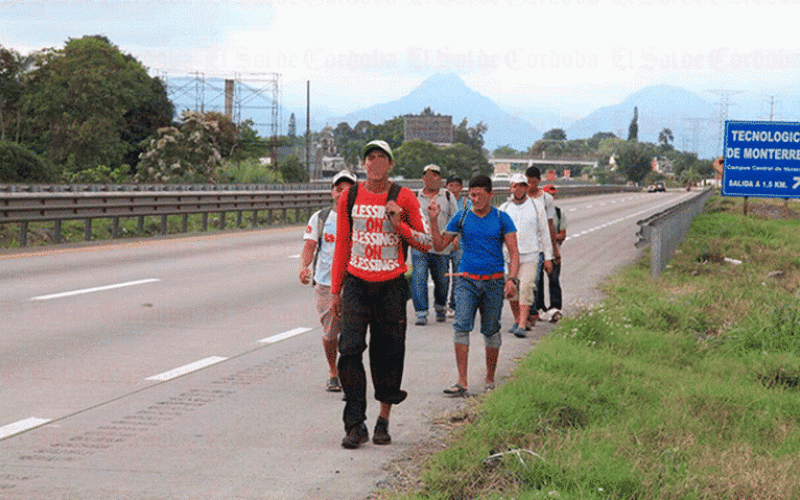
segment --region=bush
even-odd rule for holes
[[[19,144],[7,141],[0,141],[0,182],[10,183],[23,182],[47,182],[52,180],[52,172],[47,163],[43,159],[33,152]]]

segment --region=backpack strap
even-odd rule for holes
[[[347,208],[347,213],[349,225],[352,234],[352,226],[353,224],[352,211],[357,195],[359,183],[357,182],[348,189]]]
[[[324,225],[331,211],[331,207],[327,207],[322,209],[318,212],[318,219],[317,223],[318,235],[317,244],[313,260],[313,267],[316,273],[317,262],[323,240]],[[312,275],[311,285],[313,286],[316,284],[314,279]]]
[[[396,201],[402,188],[401,184],[394,182],[392,182],[389,188],[389,191],[387,197],[387,203],[390,201]],[[408,252],[409,244],[404,240],[406,239],[401,238],[401,247],[402,253],[406,262],[408,262]]]

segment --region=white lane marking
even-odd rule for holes
[[[183,366],[151,377],[146,378],[146,380],[159,381],[166,381],[193,372],[220,362],[226,360],[226,357],[212,356]]]
[[[20,421],[0,427],[0,441],[8,437],[24,432],[28,430],[45,424],[51,420],[49,419],[39,418],[35,417],[31,417]]]
[[[624,217],[622,217],[595,227],[591,228],[579,233],[568,236],[564,240],[565,242],[578,237],[585,235],[601,228],[604,228],[624,221],[633,218],[641,216],[643,214],[670,204],[673,202],[667,201],[653,208],[649,208],[632,214]],[[592,206],[587,206],[588,209]]]
[[[300,327],[294,329],[259,340],[258,342],[264,344],[270,344],[278,342],[285,339],[313,330],[310,328]]]
[[[301,256],[301,254],[297,254],[295,255],[291,255],[287,258],[292,259],[299,259]]]
[[[33,297],[29,300],[35,301],[39,301],[65,297],[108,290],[125,287],[161,281],[160,279],[150,278],[151,279],[146,279],[122,283],[103,286],[77,290],[52,294]]]

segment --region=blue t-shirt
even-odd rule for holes
[[[516,232],[516,228],[510,216],[494,207],[491,207],[490,211],[485,217],[479,217],[471,210],[467,211],[460,233],[461,245],[463,252],[458,271],[481,275],[486,275],[504,272],[504,262],[503,247],[505,234]],[[459,234],[459,224],[464,211],[460,209],[449,222],[446,229],[446,233]]]

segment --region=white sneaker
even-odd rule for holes
[[[560,310],[554,308],[547,312],[551,315],[549,320],[551,323],[555,323],[559,321],[563,316],[563,315]]]
[[[542,321],[550,321],[551,317],[551,312],[549,311],[540,310],[538,311],[539,319]]]
[[[452,309],[448,309],[446,313],[447,318],[454,318],[455,316],[455,311]]]

